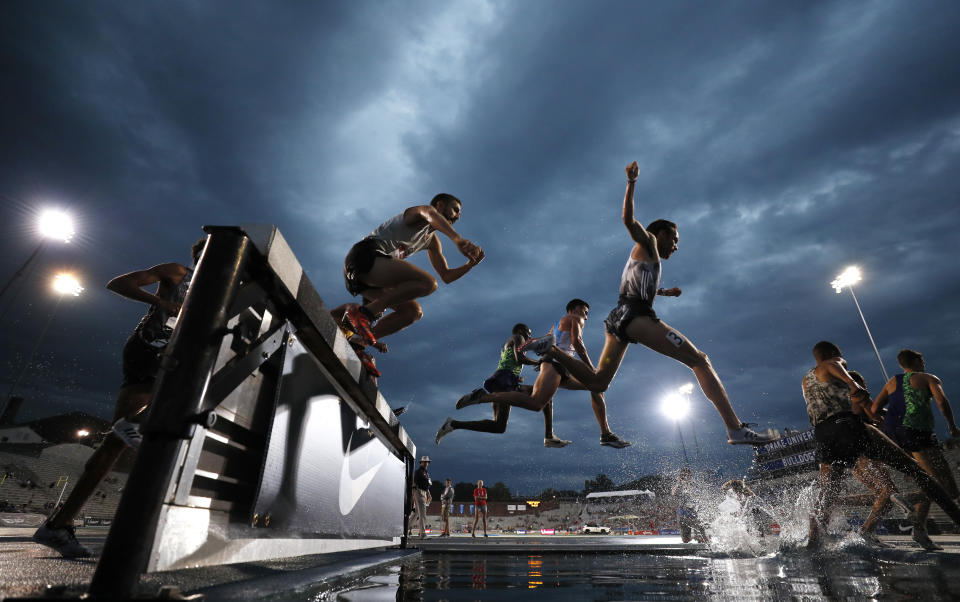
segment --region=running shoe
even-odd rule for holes
[[[140,447],[142,440],[142,435],[139,430],[139,425],[131,422],[121,417],[112,427],[111,432],[123,442],[127,446],[135,450]]]
[[[900,496],[901,495],[895,493],[890,495],[890,501],[900,509],[904,514],[908,518],[913,511],[913,508],[908,505]]]
[[[75,535],[74,527],[51,527],[48,520],[32,536],[33,541],[57,551],[65,558],[71,559],[76,558],[84,558],[93,556],[93,552],[90,548],[79,543]]]
[[[560,448],[564,447],[568,445],[573,441],[569,440],[564,440],[554,436],[553,437],[544,439],[544,447],[549,448]]]
[[[892,548],[892,545],[879,539],[875,533],[871,532],[867,532],[861,531],[859,534],[864,541],[869,545],[873,547],[882,548]]]
[[[360,360],[362,365],[367,371],[370,374],[375,377],[379,377],[383,374],[376,368],[375,360],[371,355],[362,350],[356,350],[356,354]]]
[[[452,424],[453,420],[451,417],[448,417],[444,423],[436,433],[435,443],[439,445],[439,441],[445,436],[455,430]]]
[[[608,446],[620,449],[631,445],[631,442],[622,439],[612,432],[601,435],[601,445]]]
[[[555,337],[552,332],[540,338],[528,339],[526,343],[519,348],[521,352],[531,351],[538,355],[543,355],[555,345],[556,341]]]
[[[377,343],[376,338],[372,331],[372,320],[370,312],[364,306],[357,306],[347,309],[344,313],[344,319],[349,325],[356,335],[358,335],[365,345],[373,345]]]
[[[759,445],[765,444],[780,438],[779,433],[774,429],[765,429],[761,434],[751,429],[747,423],[741,423],[740,427],[735,430],[728,430],[728,443],[734,445],[738,444]]]
[[[461,397],[456,404],[456,408],[458,410],[471,405],[476,405],[481,397],[487,393],[485,389],[479,388],[474,390],[470,393]]]
[[[924,550],[933,551],[942,550],[943,548],[931,540],[926,530],[914,527],[912,535],[912,539],[921,546]]]

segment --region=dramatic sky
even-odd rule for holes
[[[43,206],[61,207],[76,216],[78,235],[69,245],[51,243],[0,303],[0,386],[5,397],[53,310],[57,313],[17,391],[27,398],[22,419],[77,409],[108,416],[119,384],[121,346],[146,307],[110,294],[103,286],[114,275],[168,261],[185,261],[204,224],[272,223],[278,225],[328,306],[349,300],[340,275],[346,250],[382,221],[445,190],[464,199],[458,232],[484,247],[488,258],[465,277],[423,300],[423,321],[388,340],[390,353],[379,358],[384,396],[394,405],[413,403],[402,420],[437,477],[504,482],[523,493],[571,486],[602,472],[619,482],[679,465],[681,454],[676,427],[658,409],[663,396],[693,378],[689,370],[644,348],[631,348],[607,396],[611,427],[635,445],[623,451],[602,447],[586,393],[560,392],[556,397],[556,433],[575,442],[565,449],[543,449],[541,416],[517,409],[504,436],[456,431],[436,447],[432,437],[446,416],[487,417],[489,405],[454,411],[454,401],[489,376],[512,325],[522,320],[541,333],[560,317],[569,298],[582,297],[593,305],[584,340],[594,360],[603,348],[602,319],[615,303],[620,273],[632,243],[619,219],[627,162],[640,162],[635,215],[644,223],[663,216],[679,223],[680,249],[664,266],[663,286],[683,288],[682,297],[657,300],[658,314],[709,354],[742,418],[766,426],[799,428],[808,424],[799,387],[816,340],[833,339],[877,391],[884,379],[850,294],[836,295],[828,283],[847,265],[858,264],[866,276],[856,292],[888,371],[894,374],[897,349],[915,347],[960,401],[958,249],[960,146],[960,4],[954,2],[586,2],[468,0],[453,2],[5,2],[0,9],[0,278],[5,282],[39,243],[33,220]],[[717,414],[698,389],[684,434],[692,455],[694,433],[703,454],[696,465],[739,475],[749,463],[751,450],[728,446]],[[61,267],[76,271],[87,290],[56,305],[47,281]],[[452,266],[463,259],[446,238],[443,249]],[[424,252],[413,263],[429,267]]]

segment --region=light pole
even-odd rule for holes
[[[28,267],[42,251],[48,239],[59,240],[65,243],[69,243],[75,233],[72,217],[64,211],[52,209],[48,209],[41,212],[37,221],[37,228],[41,238],[39,244],[26,260],[7,281],[0,290],[0,300],[15,281],[24,274]]]
[[[686,466],[690,465],[689,459],[682,434],[682,430],[680,425],[682,418],[689,413],[690,405],[689,398],[679,393],[673,393],[665,397],[661,405],[661,412],[676,423]]]
[[[688,410],[693,407],[690,401],[690,396],[692,395],[694,386],[693,383],[687,383],[678,387],[677,391],[680,395],[685,397],[687,401],[688,415],[689,424],[694,439],[697,458],[699,462],[701,454],[692,417],[692,412]]]
[[[52,282],[52,288],[57,294],[57,298],[56,303],[39,335],[36,340],[33,347],[19,372],[17,377],[11,386],[6,397],[8,403],[12,396],[28,370],[33,359],[48,331],[58,310],[59,306],[65,295],[78,296],[84,290],[77,279],[71,274],[61,273],[56,275]]]
[[[869,339],[877,358],[884,376],[884,382],[889,381],[889,376],[886,370],[861,308],[855,295],[853,285],[862,279],[860,270],[855,266],[850,266],[839,275],[831,283],[837,294],[841,293],[843,288],[848,288],[850,292],[862,321]]]

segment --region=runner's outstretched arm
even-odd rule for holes
[[[851,399],[856,398],[862,398],[865,396],[869,399],[869,393],[854,380],[838,358],[834,358],[823,362],[827,369],[828,374],[843,381],[849,387]]]
[[[177,286],[188,271],[186,267],[177,263],[167,263],[154,266],[148,269],[132,272],[118,276],[109,281],[105,288],[126,298],[152,305],[158,305],[171,314],[179,313],[180,307],[159,297],[155,294],[146,291],[142,287],[158,283],[162,283],[168,286]]]
[[[404,221],[408,223],[420,220],[426,221],[431,227],[447,236],[457,247],[462,254],[470,259],[476,259],[482,251],[480,247],[459,235],[453,228],[448,220],[433,207],[429,205],[421,205],[407,208],[404,212]]]
[[[485,255],[482,249],[477,248],[478,253],[472,257],[468,257],[468,261],[464,264],[456,268],[449,268],[446,260],[442,252],[441,244],[438,237],[435,234],[431,239],[427,249],[429,259],[433,268],[444,283],[449,284],[455,281],[464,275],[484,259]]]
[[[891,378],[885,385],[873,402],[870,411],[871,414],[878,416],[880,411],[888,402],[888,395],[896,389],[896,378]]]
[[[960,430],[955,423],[951,406],[942,387],[942,381],[931,373],[928,377],[929,381],[928,386],[938,406],[946,419],[951,437],[960,437]]]
[[[655,237],[647,231],[634,217],[634,190],[639,170],[637,163],[635,161],[626,167],[626,172],[628,180],[623,202],[622,218],[623,222],[635,243],[640,244],[651,257],[656,257]]]

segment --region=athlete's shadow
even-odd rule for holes
[[[318,532],[323,522],[321,514],[330,510],[318,504],[319,500],[312,496],[302,504],[299,495],[299,485],[305,479],[337,487],[336,474],[325,472],[339,470],[341,460],[348,447],[356,450],[375,438],[369,429],[357,428],[357,415],[328,380],[309,353],[303,352],[296,355],[290,363],[290,370],[280,378],[276,412],[279,416],[286,409],[287,421],[281,457],[283,465],[278,484],[270,488],[266,482],[261,487],[262,495],[256,506],[262,510],[261,516],[269,514],[271,528]],[[329,450],[337,460],[335,466],[318,458],[312,458],[313,462],[303,462],[304,444],[311,435],[309,431],[311,421],[332,419],[335,415],[339,419],[340,433],[339,450]],[[318,397],[337,398],[339,410],[336,414],[325,412],[319,416],[310,417],[310,401]],[[335,446],[338,442],[325,440],[321,445]],[[269,478],[269,467],[265,470],[264,479]],[[276,493],[270,502],[270,490]],[[280,432],[274,431],[272,437],[280,436]],[[324,453],[324,460],[330,459]]]

